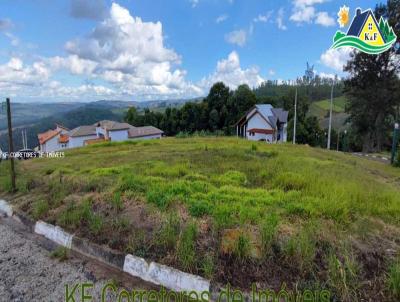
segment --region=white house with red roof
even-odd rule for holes
[[[68,134],[70,130],[64,126],[56,124],[56,128],[47,131],[43,133],[38,134],[39,146],[40,151],[45,152],[52,152],[61,150],[69,148],[68,140],[69,142],[69,136]]]
[[[40,147],[40,151],[45,152],[50,152],[59,151],[64,149],[81,147],[92,144],[101,142],[112,141],[116,142],[137,139],[160,139],[164,132],[152,126],[139,127],[135,127],[127,123],[123,123],[107,120],[103,120],[91,125],[80,126],[70,130],[62,126],[56,124],[56,129],[47,131],[38,135]]]
[[[264,141],[272,143],[281,142],[287,142],[287,132],[288,112],[280,108],[273,108],[273,106],[269,104],[259,104],[250,109],[236,124],[237,136],[245,138],[249,140],[258,141]]]

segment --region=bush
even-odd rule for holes
[[[181,233],[179,239],[176,253],[178,261],[183,270],[191,272],[195,269],[196,265],[196,248],[197,228],[196,224],[193,222],[187,225],[185,229]]]

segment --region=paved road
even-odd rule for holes
[[[78,283],[88,282],[93,284],[94,288],[88,292],[93,295],[93,301],[100,301],[103,286],[113,279],[119,286],[131,289],[135,288],[146,289],[152,288],[149,285],[120,273],[91,260],[77,255],[70,255],[70,259],[63,263],[50,257],[50,252],[55,246],[47,240],[29,232],[21,225],[11,218],[0,218],[0,302],[16,301],[20,302],[27,301],[56,301],[65,301],[65,285],[73,286]],[[110,295],[107,301],[116,301],[115,297]]]

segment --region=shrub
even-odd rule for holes
[[[400,300],[400,258],[398,258],[389,268],[387,279],[388,288],[393,298],[398,301]]]
[[[267,218],[262,224],[260,228],[261,236],[261,244],[264,255],[266,255],[270,253],[272,244],[275,240],[277,230],[279,223],[279,219],[275,214],[271,214]]]
[[[42,199],[33,203],[32,214],[34,219],[37,220],[42,218],[46,215],[49,210],[49,206],[48,202]]]
[[[184,230],[180,234],[176,252],[178,261],[181,267],[185,270],[190,272],[193,271],[196,266],[196,248],[197,228],[196,224],[193,222],[188,224]]]

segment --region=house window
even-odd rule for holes
[[[372,23],[369,23],[368,27],[370,31],[373,29]]]

